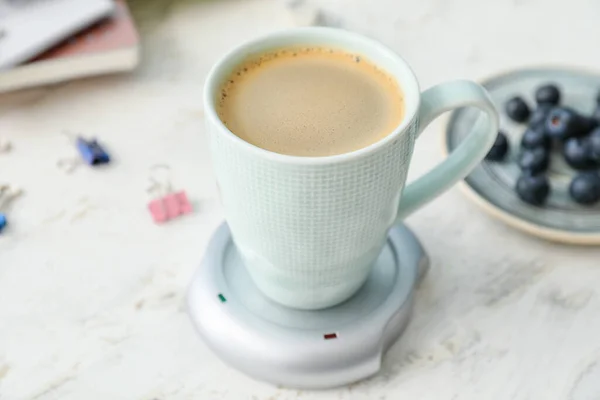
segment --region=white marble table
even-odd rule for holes
[[[212,232],[222,219],[204,137],[200,93],[208,68],[225,50],[249,37],[293,25],[291,19],[278,0],[176,1],[138,0],[134,3],[144,37],[143,64],[134,74],[85,80],[48,88],[0,96],[0,136],[13,142],[14,152],[0,156],[0,181],[22,186],[26,193],[10,210],[11,228],[0,236],[0,400],[114,400],[221,399],[276,400],[405,399],[438,400],[469,399],[600,400],[600,249],[559,246],[525,236],[485,216],[454,189],[408,219],[431,255],[432,268],[417,295],[416,310],[404,337],[389,350],[380,375],[346,388],[322,392],[286,390],[251,380],[221,363],[196,335],[184,310],[183,295]],[[379,8],[362,1],[323,1],[329,16],[341,17],[344,26],[377,37],[404,55],[414,68],[424,87],[455,77],[479,78],[517,66],[548,63],[597,67],[600,63],[598,48],[600,3],[593,0],[562,1],[528,0],[485,2],[477,0],[379,1]],[[154,226],[146,210],[148,169],[159,162],[172,166],[175,187],[186,189],[197,206],[197,213],[164,226]],[[98,136],[112,151],[116,162],[104,171],[81,168],[69,175],[56,168],[56,160],[73,152],[60,133],[63,128]],[[421,174],[439,161],[439,122],[425,132],[417,147],[411,177]]]

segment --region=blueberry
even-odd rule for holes
[[[517,122],[526,122],[530,115],[530,110],[528,106],[522,98],[517,96],[510,99],[505,105],[505,109],[508,117]]]
[[[563,155],[566,162],[573,168],[583,170],[593,168],[597,166],[592,156],[592,150],[589,138],[570,138],[564,143],[563,150]]]
[[[548,104],[540,104],[531,114],[528,124],[531,128],[543,127],[546,117],[549,112],[553,107],[552,105]]]
[[[589,134],[588,139],[590,150],[590,157],[595,161],[600,163],[600,128],[596,128]]]
[[[525,202],[530,204],[539,206],[545,203],[550,193],[550,185],[547,177],[543,175],[532,175],[524,174],[519,177],[516,184],[516,192],[519,198]]]
[[[547,104],[558,105],[560,98],[560,92],[557,86],[553,84],[548,84],[541,86],[536,90],[535,95],[536,100],[538,104]]]
[[[491,161],[502,161],[505,157],[508,152],[509,148],[509,144],[506,135],[501,131],[499,131],[492,147],[484,159]]]
[[[589,205],[598,202],[600,199],[600,177],[595,173],[588,172],[580,174],[574,177],[569,187],[569,192],[574,201],[581,204]]]
[[[580,115],[581,121],[581,127],[582,131],[581,131],[583,135],[586,135],[596,128],[599,124],[599,121],[596,120],[594,116],[590,117]]]
[[[521,143],[521,147],[528,149],[533,149],[538,147],[542,147],[548,149],[550,148],[551,142],[550,137],[546,136],[543,130],[539,127],[535,128],[529,127],[522,136]]]
[[[552,138],[563,140],[572,137],[580,136],[586,133],[584,119],[575,111],[567,107],[553,107],[547,115],[544,128],[546,133]]]
[[[518,164],[522,171],[532,174],[537,174],[543,172],[548,168],[549,164],[549,155],[548,150],[542,147],[540,147],[533,149],[526,149],[521,152],[518,158]]]

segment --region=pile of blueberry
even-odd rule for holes
[[[552,153],[560,153],[568,165],[577,171],[569,186],[569,193],[572,199],[579,204],[590,205],[600,201],[600,176],[598,172],[600,165],[600,93],[597,97],[595,111],[592,116],[583,115],[568,107],[560,104],[561,92],[555,84],[546,84],[536,89],[535,96],[537,107],[533,112],[521,97],[513,97],[505,103],[505,111],[508,117],[518,123],[526,124],[527,126],[521,138],[520,149],[517,159],[521,174],[517,181],[515,190],[520,199],[530,204],[541,206],[546,202],[551,190],[551,185],[545,173],[550,165]],[[499,132],[494,145],[485,158],[489,161],[503,161],[508,153],[509,143],[504,132]]]

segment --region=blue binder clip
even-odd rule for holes
[[[6,226],[7,224],[7,219],[5,215],[6,214],[0,213],[0,234]]]
[[[110,157],[103,147],[98,143],[96,139],[87,140],[80,136],[78,136],[76,140],[76,146],[78,150],[83,161],[89,165],[94,166],[104,164],[110,163]]]
[[[111,159],[106,150],[100,145],[96,139],[87,139],[79,135],[72,134],[68,131],[63,131],[63,133],[77,150],[79,157],[62,158],[58,160],[57,165],[58,167],[67,173],[71,173],[78,167],[84,163],[93,167],[104,164],[110,163]]]
[[[11,202],[17,197],[21,194],[21,190],[17,188],[13,188],[7,185],[0,185],[0,209],[6,209],[10,202]],[[8,224],[8,221],[5,213],[0,212],[0,234]]]

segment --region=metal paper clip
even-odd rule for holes
[[[170,168],[166,165],[156,165],[150,168],[150,179],[151,185],[147,190],[154,198],[148,204],[148,208],[155,224],[161,224],[178,217],[193,212],[193,207],[189,201],[185,191],[173,191],[170,176]]]
[[[0,138],[0,154],[4,153],[8,153],[12,148],[12,144],[8,140],[4,140]]]

